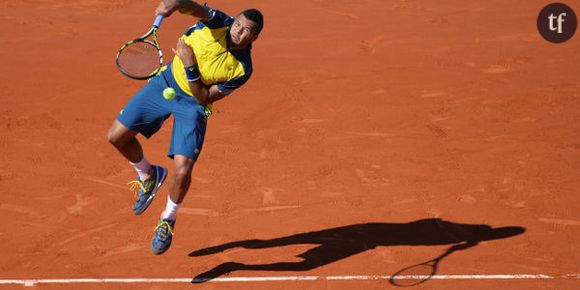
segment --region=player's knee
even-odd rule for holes
[[[186,181],[190,179],[192,174],[192,168],[182,167],[178,167],[180,168],[176,168],[174,172],[174,176],[177,181]]]
[[[137,133],[129,129],[117,120],[115,120],[112,125],[107,134],[107,138],[110,143],[117,147],[122,147],[128,143]]]
[[[191,182],[191,172],[181,171],[177,171],[175,172],[174,173],[174,183],[177,188],[188,189]]]
[[[115,132],[114,128],[112,128],[108,131],[107,136],[107,138],[108,142],[117,147],[123,145],[121,144],[122,138],[117,134],[115,134]]]
[[[191,178],[194,162],[194,161],[188,158],[179,158],[184,160],[179,160],[175,165],[174,176],[177,182],[178,181],[187,181]]]

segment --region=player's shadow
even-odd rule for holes
[[[297,256],[304,260],[297,262],[282,262],[267,264],[245,264],[234,262],[223,263],[208,271],[200,274],[193,278],[192,283],[201,283],[235,271],[245,270],[264,271],[308,271],[366,251],[381,246],[455,245],[454,251],[459,248],[464,249],[475,246],[481,241],[485,241],[506,238],[521,234],[526,230],[522,227],[513,226],[494,228],[488,225],[478,224],[461,224],[432,218],[419,220],[407,223],[373,223],[357,224],[298,234],[266,240],[247,240],[232,242],[194,251],[189,254],[190,257],[195,257],[214,254],[233,248],[259,249],[302,244],[312,244],[319,245]]]

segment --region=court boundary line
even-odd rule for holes
[[[334,276],[273,276],[251,277],[234,277],[207,279],[183,278],[81,278],[59,279],[0,279],[0,285],[17,284],[28,286],[33,286],[39,284],[59,284],[104,283],[182,283],[203,282],[207,283],[226,282],[264,282],[287,281],[315,281],[319,280],[326,281],[357,280],[389,280],[393,279],[402,280],[416,280],[420,279],[441,280],[548,280],[560,278],[567,279],[580,279],[580,274],[565,274],[557,276],[553,276],[544,274],[492,274],[488,275],[435,275],[431,277],[420,275],[410,275],[398,276],[395,278],[391,275],[356,275]]]

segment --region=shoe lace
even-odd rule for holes
[[[146,190],[143,184],[144,183],[139,180],[135,180],[130,182],[126,185],[128,185],[130,186],[130,190],[134,192],[134,197],[137,198],[139,191],[140,190],[144,192],[146,191]]]
[[[130,191],[131,189],[134,193],[136,199],[137,197],[140,189],[142,193],[143,192],[148,192],[155,184],[155,178],[151,177],[144,181],[142,181],[137,179],[128,183],[127,185],[130,185]]]
[[[164,220],[158,224],[154,231],[157,232],[161,227],[162,231],[159,232],[159,235],[160,239],[165,240],[167,236],[167,232],[171,233],[172,236],[173,234],[173,228],[171,224],[168,221]]]

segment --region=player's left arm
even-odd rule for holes
[[[196,99],[199,104],[206,105],[211,104],[227,96],[219,90],[217,85],[213,85],[208,88],[206,85],[201,82],[201,80],[197,80],[195,81],[189,81],[189,86],[191,91],[193,95]]]
[[[223,98],[226,96],[219,88],[218,85],[213,85],[209,87],[204,84],[199,76],[199,71],[197,71],[197,78],[190,79],[190,76],[188,76],[188,81],[189,87],[194,97],[199,104],[205,105],[210,104]],[[183,39],[184,38],[179,38],[175,52],[181,60],[185,68],[190,68],[196,66],[196,60],[195,55],[191,47],[188,46]]]

